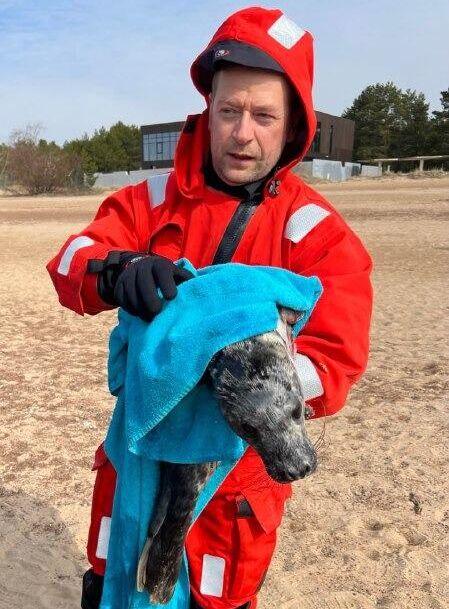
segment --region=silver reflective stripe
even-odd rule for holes
[[[147,181],[151,205],[152,208],[156,207],[163,203],[165,199],[165,192],[168,179],[171,173],[167,173],[150,176]]]
[[[203,557],[200,591],[202,595],[221,597],[223,593],[223,589],[225,565],[225,558],[205,554]]]
[[[329,211],[315,204],[311,203],[302,207],[292,214],[286,225],[284,236],[297,244],[302,239],[325,218],[330,215]]]
[[[98,541],[96,550],[96,554],[97,558],[103,559],[107,559],[109,542],[111,529],[111,517],[104,516],[101,520]]]
[[[60,260],[57,270],[58,273],[62,275],[68,275],[70,268],[71,263],[73,258],[77,251],[83,248],[91,246],[96,242],[89,237],[85,236],[81,236],[76,238],[69,244]]]
[[[268,34],[283,46],[288,49],[290,49],[307,33],[303,29],[285,15],[281,15],[268,30]]]
[[[302,390],[303,396],[306,401],[323,395],[324,392],[321,380],[312,361],[305,355],[297,353],[294,358],[296,368],[299,378]]]

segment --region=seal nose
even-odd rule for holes
[[[303,468],[299,468],[298,473],[299,478],[303,479],[304,478],[311,473],[312,469],[312,468],[311,464],[307,463],[306,463],[301,467]]]
[[[291,466],[287,469],[287,473],[291,480],[295,480],[302,479],[313,473],[316,467],[316,459],[308,459],[301,462],[301,464],[296,467],[291,467]]]

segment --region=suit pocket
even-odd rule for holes
[[[277,538],[277,529],[281,522],[284,511],[285,500],[290,494],[289,489],[276,486],[258,495],[247,492],[236,497],[236,513],[234,525],[235,552],[231,564],[231,571],[228,583],[227,597],[231,600],[244,602],[256,594],[261,587],[263,583],[275,550]]]

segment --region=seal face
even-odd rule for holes
[[[224,348],[213,359],[209,367],[213,385],[223,415],[235,432],[258,451],[269,474],[276,481],[285,483],[302,478],[312,473],[316,467],[316,454],[305,430],[305,404],[296,368],[293,361],[293,342],[291,328],[298,319],[296,312],[280,308],[280,324],[277,330],[247,339]]]

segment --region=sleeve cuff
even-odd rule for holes
[[[297,353],[294,358],[295,364],[305,401],[311,400],[321,396],[324,392],[323,386],[320,378],[313,363],[307,356]]]

